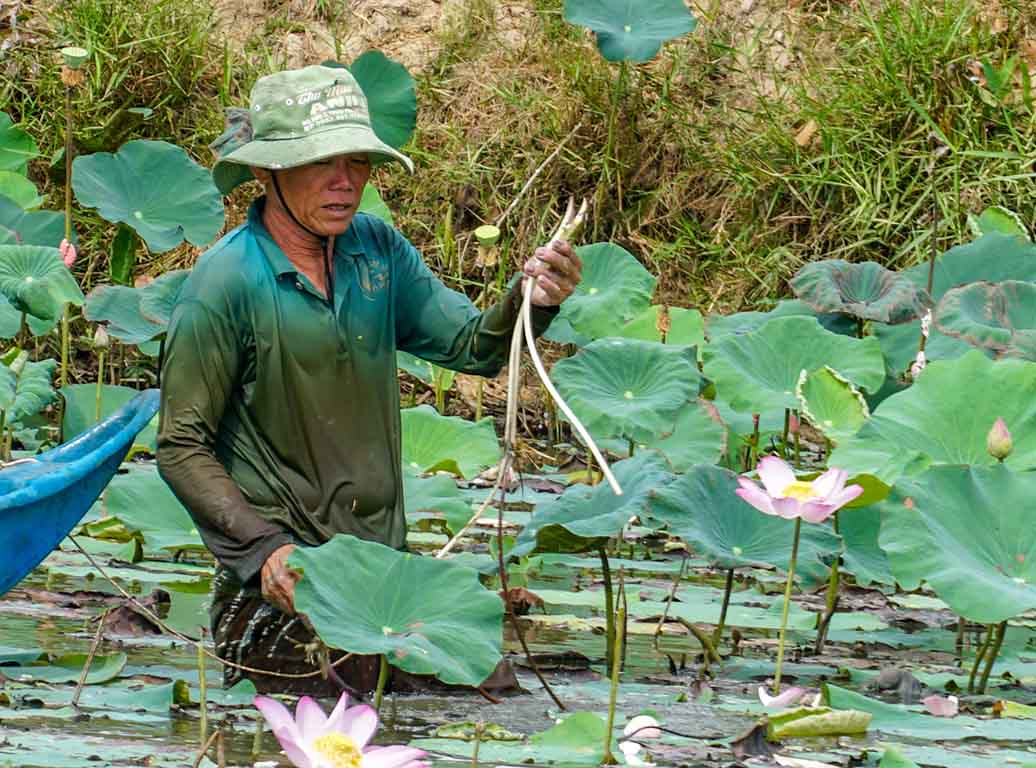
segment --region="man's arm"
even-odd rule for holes
[[[157,457],[160,474],[192,516],[206,545],[220,562],[232,570],[243,583],[252,579],[275,550],[294,541],[289,532],[258,517],[215,454],[216,435],[228,401],[238,386],[244,355],[242,335],[225,312],[189,298],[179,304],[174,312],[166,342],[162,370],[160,424]]]

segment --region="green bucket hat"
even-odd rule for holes
[[[251,91],[249,109],[232,108],[227,110],[227,129],[210,147],[218,159],[212,170],[214,182],[222,194],[227,194],[240,184],[253,178],[249,165],[274,170],[291,168],[342,154],[367,153],[373,166],[396,160],[413,173],[413,163],[409,158],[378,138],[372,127],[366,97],[351,73],[344,68],[315,65],[299,69],[279,72],[260,78]]]

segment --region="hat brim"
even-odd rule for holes
[[[413,162],[405,155],[383,142],[367,126],[338,126],[324,131],[297,138],[272,140],[252,140],[220,159],[212,169],[213,179],[221,194],[227,194],[240,184],[253,179],[249,166],[275,170],[292,168],[343,154],[367,154],[374,166],[396,161],[402,164],[411,174],[414,170]]]

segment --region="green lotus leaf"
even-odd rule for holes
[[[0,194],[12,200],[23,209],[27,210],[39,207],[43,203],[43,198],[39,196],[38,191],[34,183],[18,172],[0,170]]]
[[[87,296],[84,308],[84,315],[90,322],[105,323],[108,334],[127,344],[141,344],[162,336],[167,330],[172,311],[183,285],[189,274],[189,270],[175,270],[162,275],[146,286],[139,288],[117,285],[99,285]]]
[[[372,184],[368,183],[364,188],[359,206],[358,211],[370,214],[379,218],[391,226],[394,226],[394,218],[391,211],[382,198],[379,191]]]
[[[1036,245],[1016,236],[991,232],[970,243],[954,247],[937,258],[931,297],[936,304],[951,288],[984,280],[995,283],[1010,280],[1036,282]],[[893,326],[875,325],[873,330],[880,342],[888,370],[896,375],[907,370],[916,357],[920,335],[920,321]],[[966,342],[947,336],[933,326],[925,350],[928,361],[959,358],[973,348]],[[901,273],[920,287],[927,287],[929,264],[920,264]]]
[[[368,105],[372,126],[378,137],[387,144],[397,149],[408,143],[416,127],[417,108],[416,87],[414,79],[403,65],[388,58],[381,51],[371,50],[360,55],[348,68],[368,98]]]
[[[879,545],[879,534],[881,523],[880,510],[875,506],[858,509],[840,511],[838,519],[838,530],[843,542],[842,570],[853,575],[860,586],[866,587],[873,583],[891,585],[895,583],[886,555]]]
[[[454,371],[447,369],[403,351],[397,351],[397,367],[414,376],[430,386],[434,387],[437,379],[444,390],[449,390],[455,379],[456,375]]]
[[[21,325],[22,313],[8,300],[6,296],[0,293],[0,338],[7,339],[15,338],[21,329]]]
[[[724,468],[703,465],[695,467],[657,493],[649,502],[649,518],[652,525],[667,525],[670,533],[683,539],[693,551],[704,556],[717,566],[724,569],[764,565],[787,570],[793,543],[794,521],[764,514],[756,510],[736,495],[737,475]],[[796,572],[810,582],[818,582],[827,577],[829,563],[840,551],[839,539],[826,524],[802,526]]]
[[[64,303],[79,305],[83,303],[83,296],[76,280],[63,262],[58,249],[41,246],[15,245],[0,245],[0,290],[18,310],[43,320],[53,321],[60,317]]]
[[[996,461],[986,450],[986,437],[997,418],[1003,417],[1013,436],[1014,450],[1004,462],[1013,469],[1026,470],[1036,467],[1036,401],[1030,395],[1036,388],[1036,363],[1019,360],[991,361],[976,349],[961,358],[930,363],[912,387],[885,400],[856,434],[844,440],[831,454],[829,465],[846,469],[851,473],[869,473],[890,484],[902,475],[920,471],[933,464],[970,465],[989,465]]]
[[[38,147],[30,135],[20,128],[15,126],[10,116],[4,112],[0,112],[0,171],[8,171],[23,175],[26,173],[28,161],[40,155]]]
[[[1031,240],[1026,226],[1018,214],[1001,206],[989,206],[978,217],[968,214],[968,224],[976,238],[989,233],[997,233],[1022,237],[1027,240]]]
[[[88,653],[70,653],[55,658],[45,665],[36,665],[4,667],[4,676],[14,683],[39,682],[51,684],[70,683],[77,683],[87,662]],[[128,658],[125,653],[119,652],[110,654],[97,654],[92,657],[84,684],[93,685],[109,682],[119,677],[126,665]]]
[[[634,256],[619,246],[609,243],[600,243],[576,248],[583,264],[582,280],[572,295],[565,300],[545,336],[549,340],[572,344],[573,339],[560,338],[556,335],[568,325],[577,335],[593,340],[617,334],[624,325],[644,311],[649,305],[656,281]],[[559,329],[551,330],[560,322]]]
[[[880,541],[897,581],[905,590],[916,590],[924,580],[958,616],[987,625],[1004,621],[1036,607],[1036,531],[1028,511],[1036,491],[1036,474],[1014,472],[1004,465],[988,467],[935,466],[918,477],[899,481],[888,499],[880,505],[882,523]]]
[[[70,384],[61,388],[60,393],[65,402],[63,413],[62,433],[66,441],[71,439],[98,423],[96,402],[97,392],[97,384]],[[139,390],[124,386],[104,385],[101,390],[101,419],[106,418],[139,394]],[[134,439],[133,450],[144,450],[154,454],[156,447],[158,413]]]
[[[835,444],[857,432],[867,420],[870,414],[867,403],[860,392],[850,382],[828,366],[808,373],[803,370],[796,388],[796,393],[802,414],[829,439]]]
[[[1036,359],[1027,355],[1036,345],[1036,283],[1010,280],[996,283],[982,281],[951,289],[942,297],[934,313],[934,325],[945,334],[965,341],[973,346],[1002,355],[1011,351],[1013,355]]]
[[[163,273],[151,282],[139,289],[140,299],[140,313],[147,320],[167,328],[171,321],[173,310],[178,300],[184,284],[190,274],[190,270],[182,269]]]
[[[0,410],[5,413],[5,423],[9,424],[36,415],[56,399],[57,395],[52,383],[54,373],[57,363],[52,359],[36,362],[28,362],[28,352],[23,352],[9,365],[0,364]]]
[[[224,214],[222,199],[207,170],[193,161],[183,149],[162,141],[135,140],[126,143],[115,154],[101,153],[78,157],[73,162],[72,184],[78,201],[86,207],[96,208],[101,216],[110,222],[127,224],[137,232],[152,252],[168,251],[186,240],[197,246],[206,245],[216,238],[223,226]]]
[[[718,397],[728,402],[735,410],[758,413],[779,409],[798,409],[800,404],[795,392],[802,371],[809,373],[827,366],[837,371],[846,380],[863,389],[874,392],[884,383],[885,371],[878,342],[872,338],[857,339],[824,330],[815,318],[791,316],[772,319],[757,330],[746,335],[727,335],[704,349],[705,376],[715,383]]]
[[[696,28],[696,20],[681,0],[564,0],[564,18],[568,22],[589,28],[595,32],[600,53],[609,61],[624,61],[645,62],[654,58],[664,42],[691,32]]]
[[[113,478],[105,493],[105,510],[107,514],[119,520],[127,530],[142,536],[147,551],[160,550],[176,551],[181,550],[204,551],[205,547],[198,531],[189,514],[159,475],[156,465],[129,462],[123,465],[123,470]]]
[[[49,246],[57,249],[64,237],[64,214],[52,211],[26,211],[11,198],[0,194],[0,244]]]
[[[843,314],[818,313],[802,300],[781,300],[772,310],[765,312],[752,311],[735,313],[730,315],[710,315],[705,322],[705,334],[709,341],[714,343],[729,335],[745,335],[757,330],[769,321],[778,317],[801,316],[814,317],[826,330],[843,335],[856,335],[856,323],[850,318]]]
[[[444,475],[434,475],[430,477],[420,477],[411,471],[404,471],[404,502],[408,524],[431,517],[428,512],[442,513],[450,532],[456,535],[471,517],[474,511],[468,502],[458,489],[454,479]]]
[[[705,343],[704,320],[699,310],[676,307],[666,307],[669,326],[664,342],[668,344],[702,347]],[[622,337],[658,342],[663,342],[663,338],[660,326],[663,305],[652,305],[617,331],[614,335]]]
[[[866,733],[872,719],[871,713],[854,710],[835,710],[825,707],[801,707],[795,709],[781,711],[767,716],[767,738],[776,741],[788,738],[831,737]]]
[[[798,297],[819,312],[840,312],[865,320],[896,324],[919,318],[932,303],[927,294],[907,277],[889,270],[875,262],[852,263],[842,260],[826,260],[805,265],[790,282],[790,286]]]
[[[385,654],[390,664],[410,673],[432,675],[447,683],[478,686],[492,673],[500,659],[503,604],[498,596],[481,585],[476,572],[447,561],[401,552],[375,543],[340,534],[318,548],[300,547],[289,557],[288,565],[303,572],[295,590],[295,606],[300,613],[306,615],[322,639],[331,647],[358,654]]]
[[[439,465],[453,461],[464,477],[472,477],[488,467],[497,464],[501,454],[492,419],[487,417],[475,424],[458,417],[441,416],[432,406],[423,405],[413,408],[406,408],[401,411],[402,431],[402,465],[420,473],[431,471]]]
[[[701,378],[690,349],[631,339],[608,338],[593,342],[572,357],[559,361],[552,370],[552,377],[560,393],[591,434],[600,437],[622,437],[642,442],[671,431],[679,409],[698,394]]]
[[[657,491],[675,479],[663,457],[652,451],[642,451],[635,456],[612,465],[612,470],[623,491],[621,496],[616,496],[607,482],[594,486],[576,485],[569,487],[558,499],[539,504],[532,517],[517,539],[511,554],[517,557],[535,551],[545,552],[574,553],[596,550],[621,531],[632,517],[646,514],[650,500]]]
[[[660,451],[668,460],[677,473],[685,472],[697,464],[714,464],[720,460],[727,448],[727,430],[714,405],[708,401],[700,398],[695,402],[691,402],[681,408],[677,414],[676,421],[670,433],[648,440],[645,447]]]

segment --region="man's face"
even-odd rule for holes
[[[351,154],[338,156],[289,169],[276,171],[280,190],[292,212],[303,225],[321,235],[340,235],[346,231],[359,205],[363,190],[372,170],[367,154]],[[267,183],[268,199],[277,203],[272,184]]]

